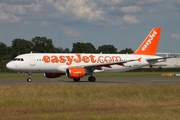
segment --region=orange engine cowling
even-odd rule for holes
[[[66,75],[70,78],[74,78],[72,79],[76,78],[80,78],[84,76],[85,74],[85,69],[83,68],[68,68],[66,71]]]
[[[56,78],[61,76],[63,74],[59,73],[44,73],[44,76],[47,78]]]

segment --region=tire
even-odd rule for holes
[[[27,82],[32,82],[32,79],[31,78],[27,78]]]
[[[79,82],[80,80],[80,78],[76,78],[72,80],[74,80],[74,82]]]
[[[87,79],[91,82],[95,82],[96,80],[97,79],[93,76],[91,76]]]

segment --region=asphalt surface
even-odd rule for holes
[[[150,83],[167,84],[175,84],[180,83],[180,75],[179,77],[175,76],[177,77],[146,77],[130,78],[132,77],[124,78],[96,78],[96,82],[93,83],[119,83],[117,84],[126,83]],[[64,78],[49,79],[45,78],[36,78],[32,79],[32,82],[27,82],[26,79],[22,79],[23,78],[19,79],[0,79],[0,85],[4,85],[19,84],[23,84],[40,83],[84,83],[88,84],[93,82],[88,82],[87,78],[82,78],[80,82],[74,82],[72,79]]]

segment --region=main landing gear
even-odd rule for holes
[[[88,77],[88,81],[91,82],[95,82],[96,80],[96,79],[93,75],[93,73],[94,69],[87,69],[87,71],[86,71],[88,75],[91,75]],[[74,80],[73,78],[74,82],[79,82],[80,80],[80,78],[74,78]]]
[[[95,82],[96,80],[96,79],[93,75],[93,73],[94,69],[89,69],[89,72],[90,76],[88,77],[88,81],[91,82]]]
[[[95,82],[96,80],[97,79],[93,76],[89,76],[88,79],[90,82]]]

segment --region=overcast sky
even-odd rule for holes
[[[162,27],[162,31],[161,38],[159,45],[158,52],[180,52],[180,0],[0,0],[0,42],[4,43],[8,46],[12,46],[12,41],[16,38],[20,38],[30,40],[36,36],[45,37],[52,40],[55,47],[60,47],[64,48],[67,47],[71,49],[73,43],[80,42],[91,42],[96,48],[102,45],[109,44],[113,45],[120,50],[127,48],[131,48],[135,51],[153,27]]]

